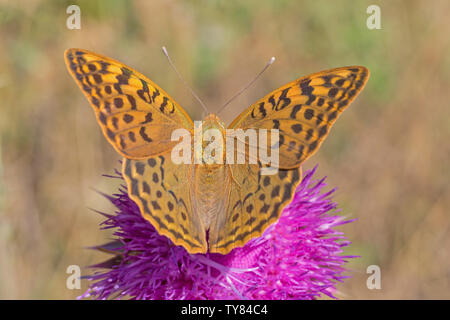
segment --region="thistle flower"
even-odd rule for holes
[[[261,237],[253,239],[243,247],[234,249],[228,255],[214,254],[190,254],[182,247],[176,246],[167,238],[158,234],[155,228],[142,217],[137,206],[128,196],[125,186],[122,186],[116,194],[106,197],[118,208],[114,215],[102,214],[107,218],[102,224],[104,229],[114,228],[115,241],[94,248],[114,255],[112,258],[94,266],[95,272],[85,277],[91,282],[90,287],[80,298],[108,299],[115,298],[148,299],[316,299],[323,295],[334,297],[336,284],[344,279],[344,264],[350,256],[342,255],[343,248],[351,243],[335,227],[350,222],[337,215],[336,203],[332,202],[331,197],[335,189],[325,192],[321,190],[326,186],[325,179],[313,180],[315,168],[305,173],[292,201],[283,211],[279,220],[268,228]]]

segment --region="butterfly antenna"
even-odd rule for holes
[[[242,89],[232,97],[218,110],[216,114],[219,115],[225,108],[228,105],[235,99],[251,86],[263,73],[267,70],[270,65],[272,65],[275,60],[275,57],[272,57],[262,70],[257,74],[255,78],[251,81]]]
[[[209,112],[205,105],[202,101],[189,85],[187,83],[181,75],[173,63],[171,59],[165,46],[164,47],[163,45],[162,50],[164,54],[168,60],[169,63],[185,86],[189,89],[191,93],[201,105],[206,113],[207,114],[209,114]]]

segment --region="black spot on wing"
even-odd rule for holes
[[[147,135],[145,131],[147,129],[144,126],[140,128],[139,133],[144,140],[144,141],[148,142],[152,142],[153,140]]]

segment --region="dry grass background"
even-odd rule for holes
[[[450,45],[448,16],[450,5],[449,1],[384,1],[379,3],[382,11],[382,30],[366,29],[366,7],[379,1],[257,1],[193,1],[87,1],[72,1],[81,7],[81,30],[67,30],[66,23],[68,1],[0,1],[0,128],[1,132],[0,193],[0,298],[73,299],[84,291],[66,289],[66,266],[73,264],[84,266],[100,261],[104,256],[84,248],[105,241],[110,234],[99,230],[100,216],[90,211],[88,207],[107,212],[114,209],[93,189],[111,193],[116,190],[118,182],[101,176],[118,168],[119,157],[102,136],[89,105],[67,72],[63,59],[63,50],[70,47],[85,48],[120,60],[145,74],[167,91],[197,120],[202,110],[176,77],[161,52],[161,45],[166,45],[180,71],[213,111],[257,73],[272,55],[278,60],[255,85],[231,105],[222,118],[228,122],[253,102],[273,89],[300,76],[333,67],[360,64],[371,69],[371,78],[360,96],[339,120],[318,153],[305,164],[306,169],[319,163],[317,178],[327,174],[329,185],[339,187],[335,197],[344,215],[359,220],[340,228],[353,243],[346,253],[361,255],[348,265],[352,277],[339,286],[339,297],[349,299],[407,298],[411,299],[450,298],[449,142],[450,138]],[[369,291],[366,286],[366,267],[373,264],[380,265],[382,273],[382,290]]]

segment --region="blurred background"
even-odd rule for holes
[[[179,70],[212,111],[216,110],[260,71],[272,55],[278,59],[258,82],[230,105],[222,118],[228,123],[250,104],[276,88],[301,76],[333,67],[362,64],[371,70],[371,76],[365,89],[339,120],[318,153],[305,163],[304,169],[319,164],[316,177],[328,176],[329,186],[338,188],[335,198],[344,216],[358,220],[340,228],[353,243],[344,253],[361,256],[347,264],[351,278],[339,285],[337,296],[343,299],[450,299],[450,222],[449,215],[450,105],[450,46],[449,1],[322,1],[201,0],[103,1],[0,1],[0,299],[73,299],[83,293],[88,285],[83,281],[81,290],[67,290],[66,285],[68,265],[86,266],[102,261],[106,256],[85,248],[108,241],[112,233],[98,230],[102,217],[88,208],[110,213],[114,209],[96,190],[111,194],[117,190],[119,180],[102,177],[118,168],[120,157],[102,136],[91,108],[64,66],[63,51],[70,47],[84,48],[119,60],[143,73],[163,88],[195,119],[199,119],[202,109],[178,79],[161,52],[161,46],[166,46]],[[381,267],[382,285],[381,290],[368,290],[366,269],[370,264]],[[66,27],[67,6],[77,4],[81,10],[81,30],[71,30]],[[369,30],[366,25],[368,5],[377,4],[381,7],[381,29]]]

